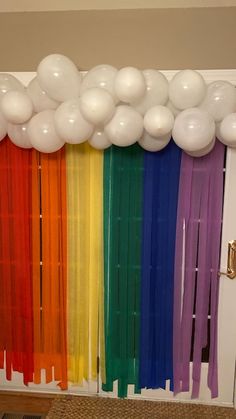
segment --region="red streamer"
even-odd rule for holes
[[[12,371],[17,371],[23,373],[23,380],[26,385],[33,380],[33,308],[32,301],[31,254],[31,161],[32,151],[19,148],[12,144],[7,138],[0,143],[0,314],[1,318],[0,339],[0,367],[4,368],[4,352],[5,350],[6,377],[9,381],[12,376]]]

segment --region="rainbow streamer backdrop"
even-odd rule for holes
[[[203,175],[192,157],[186,156],[172,141],[164,150],[157,153],[144,152],[137,144],[124,149],[113,146],[104,152],[93,149],[88,144],[68,145],[57,153],[41,154],[33,150],[25,150],[15,147],[7,137],[0,144],[0,320],[0,367],[6,369],[6,379],[11,380],[13,371],[22,372],[25,385],[31,382],[40,385],[42,368],[46,371],[46,382],[56,380],[62,389],[66,389],[69,383],[83,385],[84,381],[98,380],[98,359],[104,391],[112,391],[114,382],[118,381],[118,395],[126,398],[129,384],[133,384],[137,393],[143,388],[166,388],[168,379],[175,393],[181,391],[183,370],[189,374],[191,349],[189,344],[182,349],[179,338],[182,322],[187,322],[188,342],[192,339],[195,287],[197,291],[197,305],[204,308],[205,317],[198,320],[199,313],[194,313],[202,335],[195,330],[194,348],[194,397],[198,397],[201,351],[207,345],[208,309],[209,298],[213,298],[210,326],[210,366],[208,383],[213,397],[217,396],[217,346],[216,342],[218,285],[214,275],[219,263],[220,229],[223,193],[223,164],[224,148],[218,144],[210,155],[202,160],[207,168]],[[192,273],[199,269],[201,282],[209,278],[203,293],[193,281],[180,284],[180,275],[190,275],[188,262],[183,259],[193,249],[198,254],[199,238],[193,239],[192,227],[208,240],[214,226],[218,233],[212,250],[205,249],[205,254],[197,261],[197,255],[191,263]],[[198,193],[204,196],[204,205],[198,200],[200,222],[189,209]],[[190,292],[192,305],[187,318],[185,312]],[[188,390],[190,377],[185,375],[182,390]],[[183,218],[181,203],[187,195],[186,212]],[[185,173],[187,165],[192,169],[187,178]]]

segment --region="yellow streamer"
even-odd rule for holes
[[[70,382],[81,385],[84,380],[97,380],[97,360],[99,349],[99,334],[100,332],[100,347],[102,368],[104,372],[104,352],[103,285],[103,159],[103,153],[92,148],[88,143],[78,145],[67,145],[66,153],[67,165],[67,202],[68,224],[68,346],[69,366],[68,377]]]

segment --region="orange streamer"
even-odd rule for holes
[[[54,380],[59,381],[62,389],[67,389],[67,355],[66,326],[67,322],[66,313],[66,290],[67,256],[66,251],[67,247],[66,238],[67,234],[66,227],[67,223],[66,216],[66,184],[65,151],[61,149],[58,153],[37,155],[36,151],[33,157],[33,214],[32,218],[33,228],[33,273],[34,295],[34,326],[35,368],[34,383],[40,382],[42,368],[46,369],[46,382],[48,383]],[[38,241],[41,234],[41,247]]]

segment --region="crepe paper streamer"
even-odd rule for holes
[[[210,162],[206,162],[207,169],[209,170],[209,189],[205,212],[201,216],[199,231],[199,247],[198,266],[195,327],[193,363],[193,386],[192,395],[194,399],[199,396],[201,365],[201,352],[203,347],[207,345],[208,312],[210,303],[210,350],[208,374],[208,385],[211,391],[212,398],[218,397],[217,339],[218,321],[217,323],[218,307],[219,279],[218,275],[220,260],[220,247],[223,199],[223,178],[224,156],[224,145],[219,142],[217,142],[213,151],[209,156]]]
[[[106,383],[103,383],[103,390],[112,392],[114,380],[118,380],[118,397],[126,397],[129,384],[135,384],[135,392],[139,391],[138,376],[139,363],[140,293],[141,263],[141,242],[142,208],[143,158],[143,152],[137,144],[124,149],[113,146],[105,152],[104,161],[104,257],[105,291],[105,332],[106,354]]]
[[[143,223],[142,242],[142,275],[141,298],[141,326],[140,349],[140,388],[166,388],[166,380],[173,380],[172,348],[173,322],[173,281],[175,246],[176,222],[181,151],[174,142],[170,142],[166,148],[157,153],[145,152],[144,163]]]
[[[41,245],[40,238],[41,234],[40,205],[41,200],[40,195],[41,196],[40,155],[36,150],[32,150],[32,200],[32,212],[31,216],[32,228],[32,271],[33,293],[33,321],[34,339],[33,343],[34,347],[34,384],[41,384],[41,365],[43,348],[42,347],[42,335],[41,320],[42,316],[41,307],[42,302],[41,287],[42,278],[41,277],[41,271],[42,267],[40,266],[41,256]]]
[[[31,270],[31,229],[30,225],[31,205],[30,195],[31,191],[31,151],[21,149],[12,144],[8,138],[0,142],[0,228],[1,232],[0,253],[0,309],[1,323],[0,336],[1,368],[3,368],[5,350],[6,376],[7,380],[11,380],[13,371],[23,373],[23,381],[25,385],[33,380],[33,316]]]
[[[208,311],[210,302],[210,354],[208,374],[208,385],[211,391],[212,397],[217,397],[218,393],[217,362],[217,318],[218,296],[218,278],[217,274],[219,263],[221,223],[223,194],[223,176],[224,146],[217,142],[210,155],[194,159],[184,153],[182,158],[176,237],[175,276],[174,309],[174,328],[173,345],[174,367],[174,389],[175,395],[181,391],[189,391],[190,385],[190,361],[193,319],[195,313],[195,328],[193,350],[193,368],[192,377],[193,381],[192,398],[198,397],[200,385],[201,363],[202,350],[207,344]],[[194,299],[196,300],[194,313]]]
[[[102,371],[104,371],[104,341],[102,337],[104,320],[103,311],[103,205],[103,152],[93,149],[88,143],[79,145],[67,145],[66,151],[67,171],[67,196],[68,218],[68,341],[69,363],[69,379],[72,383],[83,384],[83,380],[97,380],[97,366],[99,346],[99,332],[101,335],[100,344]]]
[[[41,375],[41,368],[46,370],[46,384],[53,380],[58,381],[61,389],[67,389],[67,341],[66,336],[67,314],[67,225],[66,190],[65,153],[63,148],[58,153],[35,155],[33,159],[34,164],[32,174],[32,179],[35,190],[33,196],[35,198],[33,220],[33,279],[35,308],[34,306],[35,371],[34,382],[39,383]],[[41,212],[41,224],[39,226],[38,217]],[[38,267],[42,260],[42,267],[40,271]],[[36,198],[39,192],[41,199]],[[37,173],[37,163],[39,164]]]

